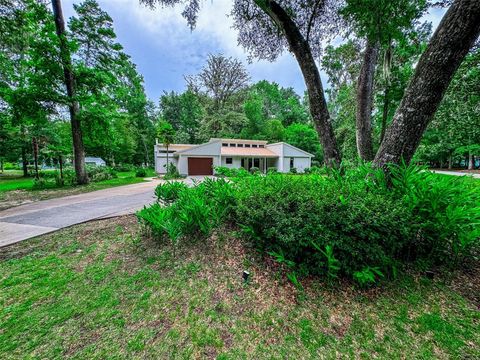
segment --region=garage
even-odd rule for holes
[[[213,158],[209,157],[199,158],[188,157],[188,175],[213,175]]]

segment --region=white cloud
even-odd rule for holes
[[[195,73],[204,65],[208,53],[220,53],[238,58],[244,62],[251,73],[253,81],[264,79],[275,81],[285,87],[292,86],[300,95],[306,89],[297,63],[291,54],[285,53],[274,63],[259,61],[248,65],[246,52],[237,43],[237,33],[232,27],[234,20],[226,15],[231,12],[232,0],[208,0],[202,2],[196,28],[190,32],[187,22],[181,15],[183,8],[181,4],[174,7],[159,7],[152,9],[140,4],[139,0],[99,0],[100,6],[112,16],[119,39],[144,75],[147,87],[150,96],[157,97],[162,90],[181,90],[184,86],[183,75]],[[444,13],[445,9],[433,9],[422,19],[431,21],[435,30]],[[64,4],[66,19],[73,14],[72,2],[79,3],[79,0],[64,0]],[[325,85],[327,85],[325,75],[321,74]]]

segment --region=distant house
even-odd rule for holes
[[[97,157],[85,157],[85,163],[86,165],[101,166],[106,166],[106,162],[101,158]]]
[[[293,167],[299,172],[304,172],[305,168],[311,167],[311,159],[315,156],[311,154],[284,142],[269,144],[265,141],[256,140],[224,139],[212,138],[209,142],[197,145],[187,144],[171,144],[168,149],[169,161],[177,167],[180,174],[185,175],[213,175],[215,166],[222,166],[232,168],[244,168],[249,171],[254,166],[264,173],[270,168],[275,168],[280,172],[289,172]],[[161,174],[166,172],[167,150],[165,146],[157,143],[155,147],[155,164],[156,172]]]

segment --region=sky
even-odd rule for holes
[[[140,4],[139,0],[97,0],[102,8],[112,17],[118,41],[124,47],[124,51],[131,56],[139,71],[144,77],[147,96],[156,103],[164,91],[185,91],[184,75],[197,74],[205,63],[208,55],[220,53],[240,59],[245,65],[251,76],[252,83],[264,79],[275,82],[284,87],[292,87],[300,95],[304,93],[305,86],[301,72],[293,56],[287,52],[273,63],[263,61],[247,62],[247,53],[237,43],[237,32],[232,28],[233,20],[226,15],[231,12],[232,0],[207,0],[202,3],[196,28],[192,32],[181,14],[183,6],[151,9]],[[445,10],[433,9],[423,19],[431,21],[435,30]],[[64,15],[66,19],[74,15],[73,4],[82,2],[79,0],[63,0]],[[327,87],[327,77],[321,72],[323,84]]]

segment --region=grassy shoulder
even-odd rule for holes
[[[143,182],[143,178],[136,177],[134,171],[128,172],[117,172],[117,178],[97,182],[93,182],[87,185],[77,186],[67,186],[37,190],[33,189],[33,178],[24,178],[17,172],[11,170],[0,175],[0,210],[19,205],[25,203],[78,194],[88,192],[119,186],[133,184]],[[146,176],[155,176],[150,171]]]
[[[221,359],[266,358],[480,358],[479,306],[463,296],[462,283],[474,284],[473,292],[479,293],[478,280],[480,271],[446,280],[406,276],[388,285],[367,291],[359,291],[347,282],[332,288],[313,280],[304,282],[305,292],[301,297],[275,266],[266,265],[252,250],[244,248],[231,231],[219,231],[211,238],[192,246],[178,248],[175,258],[169,248],[141,235],[141,229],[133,215],[80,225],[0,250],[0,358],[32,357],[37,358],[213,358]],[[245,285],[240,276],[245,268],[251,272],[251,282]]]

